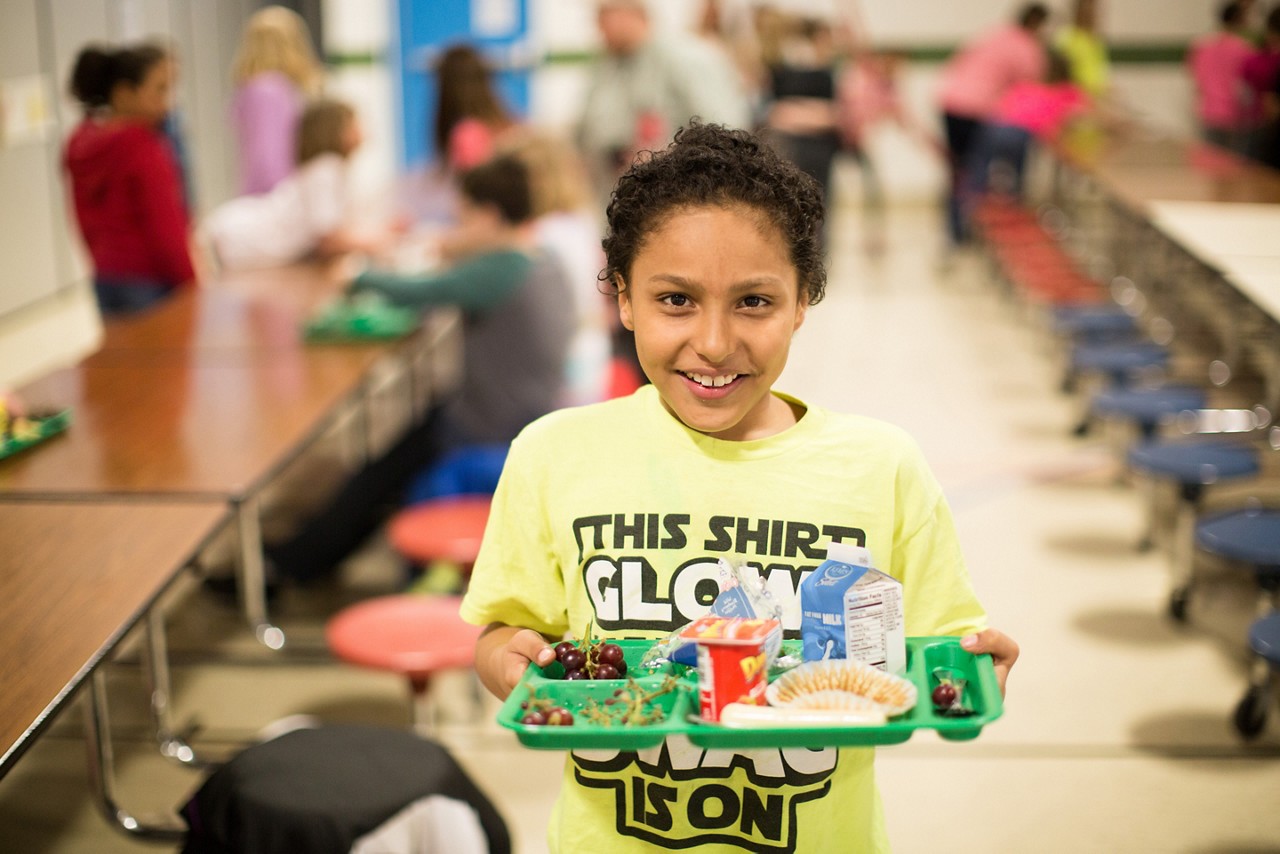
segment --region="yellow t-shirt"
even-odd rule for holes
[[[1110,68],[1107,48],[1102,39],[1092,32],[1072,26],[1063,30],[1056,39],[1055,46],[1065,57],[1070,68],[1072,80],[1086,92],[1090,97],[1095,98],[1103,94],[1110,84]]]
[[[578,634],[593,620],[601,636],[657,638],[705,613],[718,590],[715,580],[719,557],[742,558],[759,568],[767,586],[784,606],[783,628],[793,635],[800,629],[799,582],[822,561],[830,541],[866,545],[877,567],[902,580],[907,635],[962,634],[985,626],[985,615],[972,590],[946,502],[915,443],[902,431],[884,423],[809,406],[796,426],[766,439],[730,443],[690,430],[668,412],[650,385],[627,398],[553,413],[530,425],[513,443],[492,507],[489,525],[462,609],[464,620],[530,627],[549,635]],[[887,851],[888,847],[869,749],[702,751],[682,738],[671,738],[662,747],[646,752],[584,751],[570,753],[549,834],[552,852],[645,851],[658,846],[703,851]]]

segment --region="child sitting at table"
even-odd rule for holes
[[[903,582],[906,629],[909,635],[962,635],[965,650],[992,654],[1002,688],[1018,646],[987,623],[968,578],[947,502],[915,443],[901,430],[867,417],[838,414],[775,391],[793,336],[826,288],[820,245],[823,211],[819,185],[746,132],[698,124],[682,129],[668,148],[636,162],[618,183],[608,210],[607,274],[651,385],[625,398],[556,412],[531,424],[512,444],[462,610],[464,619],[487,627],[476,648],[476,668],[484,684],[500,698],[510,693],[532,661],[544,665],[555,658],[550,642],[592,624],[602,636],[660,637],[707,611],[704,584],[725,552],[742,554],[768,572],[771,591],[793,591],[835,540],[866,546],[879,566]],[[884,851],[888,847],[870,749],[704,751],[680,736],[652,750],[570,752],[548,835],[552,852],[626,852],[706,846],[715,850]],[[799,607],[784,603],[785,630],[799,630]]]
[[[448,452],[472,445],[507,445],[525,425],[561,405],[566,374],[565,362],[576,323],[571,288],[559,259],[536,247],[534,207],[527,169],[517,157],[502,154],[462,175],[458,226],[468,234],[465,253],[449,268],[423,274],[403,274],[371,269],[357,277],[350,287],[352,294],[375,293],[391,303],[422,309],[455,306],[462,310],[463,353],[462,376],[457,390],[434,414],[356,475],[322,514],[308,522],[297,537],[267,550],[279,575],[301,581],[326,574],[376,527],[386,504],[397,499],[411,477]]]
[[[374,253],[389,248],[399,227],[362,231],[351,225],[347,175],[349,159],[363,140],[356,112],[347,103],[327,98],[314,101],[306,107],[299,123],[295,171],[265,194],[244,196],[228,201],[211,212],[203,224],[203,233],[220,268],[229,271],[285,265],[312,257],[329,257],[355,251]]]

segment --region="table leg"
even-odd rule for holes
[[[157,741],[162,755],[188,766],[199,768],[212,764],[198,757],[183,735],[177,732],[172,725],[170,705],[171,684],[164,615],[159,608],[153,607],[148,611],[146,626],[146,664],[145,673],[150,695],[152,715],[156,730]]]
[[[169,816],[156,823],[144,823],[116,803],[114,787],[114,759],[110,733],[104,671],[99,667],[90,676],[88,701],[85,705],[85,726],[88,751],[88,768],[92,793],[97,804],[109,823],[133,837],[162,841],[182,841],[186,835],[186,829],[175,817]]]
[[[243,611],[259,642],[271,649],[281,649],[285,643],[285,636],[282,630],[269,622],[266,604],[265,572],[258,503],[257,498],[248,498],[237,504],[237,525],[239,540],[239,591]]]

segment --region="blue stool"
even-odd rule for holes
[[[1196,543],[1210,553],[1250,565],[1270,611],[1280,607],[1280,509],[1247,508],[1214,515],[1196,526]],[[1250,631],[1250,646],[1261,657],[1256,661],[1249,691],[1236,709],[1234,719],[1236,727],[1245,738],[1255,737],[1265,725],[1270,677],[1268,665],[1280,661],[1280,618],[1274,613],[1254,623]]]
[[[1245,739],[1252,739],[1258,736],[1265,726],[1274,686],[1280,669],[1280,612],[1274,612],[1258,619],[1252,624],[1249,634],[1250,647],[1255,656],[1252,668],[1249,688],[1235,710],[1233,717],[1236,728]]]
[[[1163,368],[1168,364],[1169,352],[1166,347],[1149,341],[1123,342],[1093,342],[1081,341],[1072,348],[1069,371],[1073,377],[1082,373],[1098,373],[1106,375],[1115,383],[1121,383],[1139,371],[1155,368]]]
[[[1254,476],[1260,469],[1257,451],[1250,446],[1229,440],[1214,440],[1154,442],[1137,446],[1128,452],[1129,467],[1153,480],[1173,481],[1179,489],[1179,502],[1175,528],[1172,574],[1173,580],[1169,606],[1171,616],[1180,622],[1185,621],[1187,603],[1193,580],[1195,523],[1205,488],[1214,483]],[[1145,549],[1151,546],[1155,527],[1155,500],[1153,495],[1149,503],[1148,529],[1139,548]]]
[[[495,490],[507,456],[508,446],[502,444],[468,446],[449,452],[415,478],[407,489],[404,502],[407,506],[437,498],[461,495],[492,495]]]
[[[1133,316],[1117,305],[1075,305],[1058,307],[1053,311],[1051,325],[1056,333],[1085,341],[1097,342],[1101,340],[1136,334],[1137,326]]]
[[[1090,403],[1090,416],[1122,419],[1136,423],[1144,438],[1151,439],[1163,418],[1176,415],[1185,410],[1195,410],[1203,408],[1206,402],[1205,392],[1198,388],[1189,386],[1165,386],[1157,388],[1127,388],[1121,387],[1106,389],[1095,394]]]

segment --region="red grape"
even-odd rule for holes
[[[599,648],[598,659],[600,663],[616,666],[623,661],[624,655],[622,648],[616,644],[610,643],[605,643]]]
[[[569,641],[562,641],[555,646],[554,649],[557,661],[563,661],[563,657],[566,652],[577,649],[576,645]]]
[[[554,707],[547,715],[547,721],[549,725],[558,726],[565,726],[572,725],[574,721],[573,714],[563,707]]]
[[[619,678],[619,674],[617,668],[610,664],[602,663],[596,665],[594,678],[599,679],[615,679]]]
[[[944,708],[949,708],[956,702],[958,695],[955,687],[950,684],[944,683],[937,686],[932,693],[932,701],[935,707]]]
[[[566,671],[566,672],[580,669],[586,664],[586,655],[580,650],[574,648],[564,653],[560,660]]]
[[[548,721],[547,715],[540,711],[531,711],[524,716],[521,720],[521,724],[544,726]]]
[[[626,675],[627,671],[627,666],[625,660],[620,660],[615,666],[617,670],[620,677]]]
[[[567,670],[564,676],[564,680],[573,680],[586,679],[590,678],[585,670],[576,667],[575,669]]]

